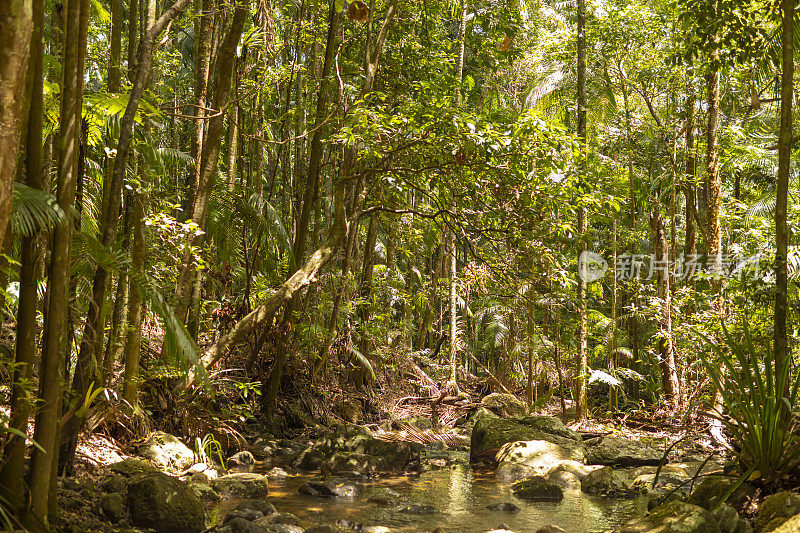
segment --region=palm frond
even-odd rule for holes
[[[39,189],[35,189],[21,183],[14,183],[12,197],[12,205],[11,226],[13,232],[26,237],[30,237],[43,230],[51,230],[67,220],[67,216],[58,204],[55,197],[51,194]]]

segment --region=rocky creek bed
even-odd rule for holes
[[[470,444],[414,443],[380,439],[364,428],[345,424],[312,441],[257,439],[226,461],[229,472],[212,463],[198,463],[195,454],[176,437],[157,432],[137,450],[140,457],[114,463],[91,482],[65,480],[61,487],[62,507],[85,517],[90,514],[103,520],[99,524],[75,518],[65,530],[125,531],[249,533],[320,533],[336,531],[372,531],[466,532],[508,531],[542,533],[565,532],[645,532],[702,533],[795,532],[800,511],[800,496],[786,492],[767,497],[748,521],[737,513],[755,499],[757,491],[746,483],[735,489],[725,505],[716,505],[736,480],[723,474],[723,464],[685,452],[671,452],[668,463],[660,466],[668,441],[644,438],[633,439],[621,434],[582,435],[566,427],[558,418],[543,416],[501,417],[480,408],[460,430]]]

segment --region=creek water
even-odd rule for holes
[[[318,475],[289,471],[291,476],[279,479],[270,479],[270,500],[280,512],[287,512],[296,515],[305,527],[315,524],[333,524],[341,520],[368,526],[385,526],[393,531],[414,532],[429,532],[439,527],[449,532],[479,533],[498,528],[501,524],[518,533],[533,532],[547,525],[559,526],[567,532],[580,533],[600,532],[622,525],[631,519],[646,514],[646,497],[622,500],[587,496],[579,491],[566,491],[561,502],[526,502],[513,496],[508,485],[498,482],[490,471],[472,467],[467,461],[468,453],[448,467],[424,472],[417,476],[403,476],[385,477],[356,482],[361,488],[359,495],[353,498],[319,498],[298,494],[298,487],[306,481],[329,481]],[[396,493],[397,505],[381,506],[368,501],[371,495],[388,489]],[[434,507],[439,512],[419,515],[401,511],[402,506],[421,504]],[[487,506],[507,502],[516,504],[521,510],[516,513],[488,510]],[[220,516],[235,506],[237,502],[229,500],[218,509]],[[254,471],[264,473],[274,465],[258,464]]]

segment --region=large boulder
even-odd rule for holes
[[[687,499],[687,503],[699,506],[705,509],[709,510],[715,507],[723,495],[727,494],[732,485],[738,482],[737,478],[720,475],[709,475],[702,480],[694,489]],[[754,486],[746,482],[740,484],[732,493],[725,502],[735,507],[740,507],[747,501],[755,496],[756,490]]]
[[[792,492],[785,491],[767,497],[759,506],[758,514],[754,523],[755,530],[759,532],[769,530],[766,525],[770,524],[777,525],[800,513],[800,496]]]
[[[235,473],[219,477],[211,482],[211,487],[219,493],[244,498],[259,498],[269,495],[268,482],[268,478],[263,475],[252,473]]]
[[[701,507],[677,501],[673,501],[657,507],[649,516],[634,520],[616,531],[616,533],[643,533],[647,532],[672,533],[721,533],[716,521],[710,513]]]
[[[722,504],[711,512],[712,516],[715,518],[722,533],[753,533],[753,528],[748,521],[740,517],[737,511],[732,507],[726,504]]]
[[[127,477],[148,473],[156,472],[159,470],[149,462],[135,458],[128,458],[121,461],[114,463],[109,466],[110,470],[115,473]]]
[[[772,531],[772,533],[800,533],[800,514],[799,514],[789,519],[781,525]]]
[[[143,474],[133,479],[128,488],[128,506],[131,524],[138,527],[154,529],[158,533],[197,533],[205,528],[205,516],[203,504],[196,494],[182,481],[159,472]]]
[[[621,475],[614,471],[611,467],[606,466],[591,472],[582,478],[580,482],[582,491],[590,495],[612,498],[628,498],[637,496],[640,492],[629,485]]]
[[[578,434],[570,430],[558,418],[545,416],[531,416],[527,417],[505,418],[484,417],[477,420],[473,429],[471,439],[471,460],[476,461],[496,461],[496,455],[504,444],[519,441],[544,441],[568,448],[581,446],[581,440]]]
[[[515,396],[511,394],[501,393],[493,393],[482,398],[480,404],[487,409],[496,414],[502,417],[516,417],[525,416],[528,412],[526,405]]]
[[[560,486],[550,482],[541,476],[535,476],[516,482],[511,487],[512,493],[518,498],[529,501],[548,502],[557,502],[563,500],[563,491]]]
[[[664,454],[651,445],[638,441],[615,436],[606,436],[586,442],[587,450],[586,459],[587,463],[614,466],[623,466],[628,467],[648,465],[658,465]]]
[[[583,447],[579,443],[560,445],[544,440],[533,440],[531,441],[517,441],[504,444],[496,454],[495,459],[500,465],[507,464],[521,464],[529,468],[533,475],[544,475],[563,461],[574,461],[582,464],[585,460]]]
[[[322,470],[329,474],[340,475],[355,473],[379,473],[402,472],[410,461],[419,461],[419,446],[409,443],[387,442],[374,437],[364,429],[344,426],[330,435],[321,438],[301,453],[294,462],[296,467],[307,470]]]
[[[184,470],[195,464],[195,453],[176,437],[167,433],[161,432],[154,432],[148,438],[144,444],[140,448],[139,453],[161,469],[176,472]]]

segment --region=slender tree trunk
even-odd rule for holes
[[[322,137],[326,134],[322,125],[328,113],[328,105],[330,94],[332,90],[328,81],[336,53],[338,32],[341,16],[340,11],[336,9],[336,0],[331,0],[329,9],[328,22],[328,29],[325,54],[317,97],[316,114],[314,124],[315,130],[310,145],[307,179],[293,250],[296,264],[302,261],[305,251],[310,214],[319,183],[320,167],[323,151]]]
[[[191,154],[195,161],[193,172],[186,174],[183,208],[187,217],[191,212],[200,181],[201,163],[207,111],[209,76],[212,52],[212,45],[215,23],[217,4],[216,0],[203,0],[197,3],[200,13],[199,20],[196,26],[196,43],[195,66],[194,93],[196,106],[195,111],[196,118],[194,125]]]
[[[31,383],[37,352],[36,342],[37,334],[36,314],[38,302],[39,269],[37,263],[37,249],[38,235],[23,237],[20,247],[19,291],[16,336],[15,366],[12,387],[10,428],[26,434],[32,405],[26,386]],[[34,0],[32,7],[33,13],[30,58],[27,74],[30,100],[25,148],[24,170],[26,184],[35,189],[41,189],[42,178],[43,72],[43,43],[44,7],[43,0]],[[17,435],[9,434],[4,450],[4,459],[0,473],[0,496],[17,515],[22,509],[24,492],[23,477],[26,445],[25,440]]]
[[[36,417],[34,440],[42,447],[33,449],[28,476],[28,485],[30,493],[30,507],[23,518],[24,524],[33,531],[49,530],[48,510],[56,503],[50,501],[51,489],[58,461],[59,443],[59,422],[62,404],[61,385],[63,365],[69,350],[66,339],[69,292],[70,254],[73,226],[68,222],[57,227],[53,233],[48,281],[48,308],[45,317],[42,355],[39,373],[39,397],[41,405]],[[57,202],[65,213],[69,213],[74,203],[78,178],[78,158],[80,147],[81,113],[83,93],[84,65],[88,26],[88,0],[69,0],[65,6],[61,94],[60,125],[58,136],[59,152]]]
[[[782,69],[781,92],[781,124],[779,136],[779,165],[776,189],[775,230],[776,257],[775,262],[776,284],[774,315],[774,351],[776,380],[788,357],[788,337],[787,330],[788,294],[787,261],[789,238],[787,215],[788,186],[790,175],[793,130],[792,115],[794,92],[794,69],[793,52],[794,14],[795,0],[781,0],[782,18]]]
[[[661,371],[663,392],[673,408],[678,408],[680,397],[680,388],[674,355],[670,309],[671,293],[669,283],[670,279],[669,270],[669,259],[667,242],[663,219],[656,205],[650,218],[650,223],[653,239],[653,247],[655,258],[666,270],[659,268],[657,274],[658,295],[660,300],[658,315],[658,323],[659,331],[657,342],[659,364]]]
[[[459,391],[457,379],[457,371],[459,360],[459,343],[457,313],[457,240],[455,232],[451,232],[449,240],[448,264],[449,276],[449,330],[448,334],[449,338],[450,369],[448,386],[449,388],[448,393],[454,395],[458,395]]]
[[[12,191],[24,124],[23,105],[25,101],[26,73],[33,29],[33,0],[7,0],[0,9],[0,76],[0,242],[3,240],[10,215]]]
[[[209,201],[215,184],[226,108],[229,102],[235,55],[245,22],[249,14],[249,0],[241,0],[235,4],[233,19],[229,30],[220,47],[215,65],[214,77],[216,85],[212,99],[212,107],[217,113],[207,121],[197,190],[192,209],[192,220],[201,228],[205,228]],[[200,249],[204,240],[202,234],[192,236],[183,259],[182,265],[176,285],[176,314],[180,320],[186,321],[191,298],[196,266],[191,256],[190,249]]]
[[[577,294],[579,313],[579,317],[576,362],[575,397],[575,416],[576,422],[585,419],[588,413],[586,393],[587,385],[587,302],[586,297],[587,283],[582,277],[579,281]],[[586,11],[586,0],[578,0],[577,55],[577,133],[582,145],[582,150],[585,156],[587,138],[586,95],[586,42],[585,33]],[[578,212],[577,230],[580,241],[579,248],[579,254],[586,251],[585,235],[587,228],[585,208],[580,208]]]
[[[379,224],[377,213],[373,213],[370,217],[365,245],[362,269],[362,274],[360,282],[359,296],[361,301],[358,311],[359,316],[361,320],[361,331],[360,348],[363,354],[367,356],[369,348],[369,340],[367,328],[371,314],[371,305],[372,285],[375,261],[374,262],[375,253],[374,252],[377,240],[377,232]]]
[[[131,286],[129,290],[128,307],[128,333],[125,340],[124,361],[125,366],[123,384],[123,393],[122,397],[128,404],[129,413],[134,413],[138,405],[139,377],[139,358],[141,346],[141,328],[144,312],[144,308],[141,296],[136,287]],[[143,230],[146,211],[146,197],[141,191],[132,195],[132,219],[133,233],[131,255],[132,265],[135,270],[143,271],[145,266],[146,250]],[[146,173],[143,162],[140,166],[140,175],[143,183],[146,178]]]
[[[714,268],[720,276],[713,285],[720,303],[722,298],[721,292],[722,280],[719,271],[721,264],[721,231],[719,219],[721,202],[721,178],[719,164],[719,151],[718,136],[720,109],[720,60],[718,46],[711,53],[710,72],[706,75],[708,110],[708,115],[706,153],[706,189],[707,219],[706,224],[708,237],[706,242],[709,258],[714,262]],[[715,44],[719,42],[719,37],[714,37]]]
[[[609,368],[615,371],[618,367],[617,355],[618,341],[618,328],[617,324],[618,320],[618,283],[617,276],[613,274],[612,279],[611,323],[612,331],[609,354]],[[611,264],[616,266],[618,253],[617,246],[617,217],[614,213],[612,216],[612,259]],[[609,409],[615,411],[619,408],[618,396],[619,390],[615,387],[611,387],[609,397]]]
[[[696,236],[695,223],[697,216],[695,174],[696,176],[695,128],[696,100],[693,89],[690,87],[686,105],[687,114],[685,139],[686,147],[686,164],[685,173],[686,177],[683,184],[683,190],[685,198],[685,231],[684,254],[687,256],[696,254]],[[693,83],[690,78],[689,85]]]

